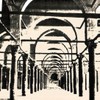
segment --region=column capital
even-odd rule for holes
[[[23,59],[27,59],[28,58],[28,54],[24,54],[26,53],[22,54]]]
[[[68,69],[66,72],[69,73]]]
[[[76,65],[77,63],[78,62],[73,62],[73,65]]]
[[[2,65],[0,63],[0,68],[2,68]]]
[[[93,41],[95,40],[89,40],[88,39],[87,44],[88,49],[89,47],[96,48],[97,44]]]
[[[77,55],[78,59],[82,59],[84,56],[85,55],[82,55],[81,53]]]
[[[12,54],[16,52],[17,52],[18,46],[19,45],[11,45],[11,50]]]
[[[35,61],[33,61],[30,59],[28,60],[29,62],[28,61],[29,65],[34,66]]]

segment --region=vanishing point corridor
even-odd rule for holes
[[[100,100],[100,41],[100,0],[0,0],[0,100]]]

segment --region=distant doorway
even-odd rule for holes
[[[58,81],[58,74],[57,73],[53,73],[51,76],[51,80],[54,81]]]

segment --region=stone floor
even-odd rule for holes
[[[84,97],[79,97],[78,94],[74,94],[64,90],[57,86],[55,85],[57,84],[49,84],[49,85],[47,89],[42,89],[44,90],[31,94],[30,94],[28,89],[27,94],[26,96],[21,96],[21,91],[19,90],[17,91],[17,95],[15,96],[15,100],[89,100],[88,93],[89,92],[85,92],[83,96]],[[7,100],[8,97],[9,99],[9,91],[4,90],[3,89],[1,93],[0,91],[0,100]],[[100,94],[98,93],[96,93],[96,99],[94,100],[100,100]]]

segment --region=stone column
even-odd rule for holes
[[[87,74],[85,72],[85,90],[87,90]]]
[[[39,92],[40,84],[40,69],[38,69],[37,72],[37,89]]]
[[[40,89],[41,91],[43,87],[42,83],[43,81],[42,79],[43,75],[42,77],[43,72],[41,70],[40,73]]]
[[[11,74],[10,87],[10,100],[14,100],[14,91],[15,93],[14,89],[15,77],[15,66],[16,58],[15,54],[17,50],[18,46],[16,45],[12,45],[11,48],[11,52],[12,58],[11,63],[12,61],[11,66]]]
[[[72,66],[70,66],[70,92],[72,92]]]
[[[1,88],[2,76],[2,71],[1,73],[2,69],[2,65],[0,65],[0,90],[1,92]]]
[[[26,74],[26,62],[28,55],[26,54],[24,54],[22,55],[23,59],[23,68],[22,81],[22,96],[26,96],[26,95],[25,91],[26,93],[25,88]]]
[[[76,85],[76,63],[73,63],[73,90],[74,94],[77,94]]]
[[[69,71],[67,71],[67,91],[69,91]]]
[[[47,87],[47,77],[45,73],[44,75],[44,89],[48,88]]]
[[[99,76],[98,75],[98,71],[96,69],[96,89],[98,93],[99,89],[98,85],[99,87],[99,80],[98,82]]]
[[[34,62],[30,61],[30,92],[32,95],[33,91],[33,72]]]
[[[45,83],[46,79],[45,78],[45,74],[43,72],[44,76],[43,74],[44,82],[44,90],[45,88]]]
[[[36,77],[37,79],[37,66],[35,66],[34,71],[34,92],[38,91],[37,90],[37,86],[36,83],[37,85],[36,79],[37,81]]]
[[[42,87],[44,90],[44,73],[42,73]]]
[[[79,96],[83,96],[83,75],[82,64],[82,60],[83,56],[80,54],[78,58],[79,60]]]
[[[67,90],[67,72],[65,72],[65,90]]]
[[[94,41],[90,40],[88,44],[89,58],[89,100],[95,100],[95,70],[94,57],[94,48],[96,48],[96,43],[95,45]]]

